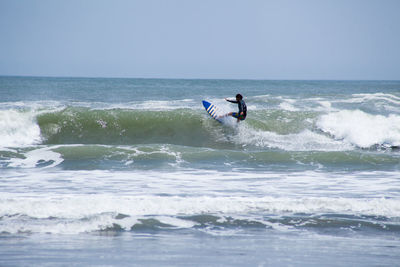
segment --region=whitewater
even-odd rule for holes
[[[65,78],[27,77],[0,77],[0,240],[0,266],[69,265],[161,265],[167,262],[173,265],[268,265],[305,265],[309,266],[350,265],[356,266],[377,265],[395,266],[400,260],[400,109],[400,81],[291,81]],[[218,106],[222,112],[236,111],[237,106],[224,101],[225,97],[232,98],[241,92],[248,107],[248,117],[239,124],[232,118],[221,124],[209,117],[200,103],[207,100]]]

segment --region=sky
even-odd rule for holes
[[[400,0],[394,0],[140,0],[0,0],[0,75],[35,76],[166,78],[239,79],[294,79],[343,80],[400,80]]]

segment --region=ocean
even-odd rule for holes
[[[0,77],[0,266],[302,266],[400,266],[400,81],[301,81],[89,78]],[[248,110],[247,120],[238,123],[232,118],[226,118],[224,123],[217,122],[207,114],[202,105],[202,99],[217,105],[221,113],[237,111],[237,105],[226,102],[223,98],[234,98],[237,93],[243,94]]]

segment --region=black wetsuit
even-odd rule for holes
[[[238,105],[239,112],[237,113],[233,113],[232,116],[241,120],[244,120],[246,118],[247,114],[247,107],[244,101],[245,100],[234,101],[236,100],[229,100],[227,99],[228,102],[239,104]],[[241,115],[241,112],[243,112],[243,115]]]

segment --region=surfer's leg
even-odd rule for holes
[[[240,121],[245,119],[245,118],[244,116],[239,114],[240,113],[233,112],[229,113],[231,114],[231,116],[237,119],[237,122],[241,122]]]
[[[223,118],[228,116],[232,116],[233,112],[229,112],[231,113],[228,113],[224,115],[218,116],[218,118]]]

